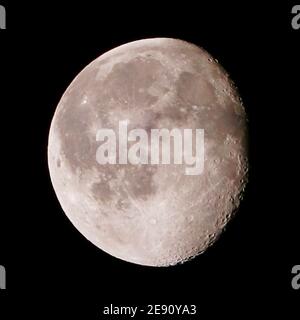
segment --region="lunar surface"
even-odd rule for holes
[[[247,133],[247,117],[236,88],[223,67],[204,50],[192,44],[180,40],[164,38],[156,38],[132,42],[116,48],[102,55],[90,64],[78,75],[65,92],[57,108],[51,124],[48,147],[48,162],[52,184],[63,210],[75,227],[92,243],[109,254],[132,263],[151,266],[169,266],[186,261],[205,251],[218,237],[239,206],[247,181],[248,164]],[[128,122],[128,131],[139,127],[149,132],[153,128],[187,128],[204,130],[204,169],[200,175],[185,175],[185,164],[99,164],[96,159],[97,150],[101,143],[96,139],[97,131],[102,128],[110,128],[117,133],[120,120]]]

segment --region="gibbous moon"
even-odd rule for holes
[[[52,184],[62,208],[74,226],[92,243],[109,254],[129,262],[151,266],[168,266],[183,262],[203,252],[215,241],[238,208],[246,185],[248,168],[247,129],[247,119],[245,111],[236,89],[225,70],[204,50],[192,44],[180,40],[164,38],[155,38],[132,42],[118,47],[102,55],[86,67],[74,80],[64,94],[55,112],[50,128],[48,148],[48,162]],[[140,129],[147,134],[153,129],[202,129],[204,133],[204,161],[202,174],[186,174],[185,169],[191,164],[133,163],[122,164],[112,158],[105,164],[98,164],[96,157],[99,146],[108,140],[97,141],[98,129],[109,129],[116,133],[116,147],[118,147],[119,121],[129,124],[127,130]]]

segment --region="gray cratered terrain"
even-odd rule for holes
[[[246,114],[235,87],[222,67],[205,50],[181,40],[158,38],[137,41],[120,46],[102,55],[85,68],[74,80],[64,94],[56,110],[50,129],[48,149],[48,159],[51,178],[58,199],[64,211],[75,227],[91,242],[111,255],[133,263],[152,266],[168,266],[183,262],[205,251],[217,238],[238,207],[246,184],[248,167]],[[118,132],[118,120],[128,120],[128,130],[142,128],[148,131],[152,128],[176,128],[205,129],[205,153],[204,172],[199,175],[184,175],[184,165],[151,165],[113,164],[99,165],[96,160],[96,153],[99,143],[96,139],[96,131],[101,128],[111,128]]]

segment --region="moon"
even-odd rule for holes
[[[67,89],[57,107],[50,128],[48,146],[48,164],[53,187],[63,210],[71,222],[84,237],[108,254],[131,263],[149,266],[169,266],[184,262],[202,253],[214,243],[238,208],[244,193],[248,175],[248,149],[247,116],[241,99],[235,86],[222,66],[204,49],[181,40],[166,38],[154,38],[131,42],[108,51],[89,64],[74,80]],[[204,169],[200,175],[184,175],[184,165],[172,164],[113,164],[99,165],[96,160],[96,154],[99,143],[96,138],[97,131],[102,128],[110,128],[117,132],[119,120],[128,120],[128,130],[142,128],[148,132],[153,128],[187,128],[204,130]]]

